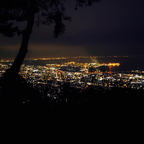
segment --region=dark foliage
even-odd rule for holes
[[[1,78],[0,79],[0,104],[3,105],[11,105],[28,104],[40,104],[41,100],[40,93],[32,87],[33,86],[25,81],[27,80],[23,79],[20,75],[5,75]]]
[[[8,0],[2,0],[0,3],[0,33],[5,34],[3,35],[8,36],[10,37],[15,35],[15,34],[19,35],[22,34],[25,29],[22,30],[20,26],[16,23],[21,22],[23,23],[28,21],[30,15],[34,15],[35,23],[38,27],[41,24],[47,25],[54,24],[54,33],[56,38],[57,36],[65,31],[65,21],[70,21],[71,19],[70,17],[65,14],[67,0],[20,0],[22,1],[16,0],[12,0],[14,1]],[[89,6],[94,2],[99,0],[73,0],[75,3],[75,9],[78,9],[79,7],[88,6]]]

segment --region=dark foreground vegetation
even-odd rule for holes
[[[6,105],[44,105],[48,106],[61,105],[83,105],[104,106],[104,107],[111,106],[118,106],[118,105],[122,107],[125,105],[129,105],[134,106],[143,105],[144,95],[144,90],[140,90],[119,88],[106,88],[102,87],[90,86],[85,89],[75,88],[76,87],[71,87],[69,83],[64,83],[61,87],[61,92],[57,92],[59,91],[51,85],[53,84],[50,82],[46,85],[41,85],[38,87],[33,88],[32,84],[25,82],[27,81],[20,76],[18,75],[14,77],[3,76],[0,80],[0,103]]]

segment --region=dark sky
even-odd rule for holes
[[[72,22],[67,22],[66,32],[58,38],[56,40],[53,36],[53,28],[51,25],[50,27],[42,26],[38,28],[34,27],[32,36],[30,41],[28,57],[42,57],[57,56],[61,56],[92,55],[143,55],[144,53],[144,0],[102,0],[100,2],[93,4],[93,6],[85,8],[81,8],[75,12],[73,5],[72,7],[70,2],[66,13],[72,17]],[[11,57],[15,56],[18,49],[19,48],[20,38],[16,37],[12,38],[8,38],[0,35],[0,57]]]

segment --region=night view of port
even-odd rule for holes
[[[3,0],[0,5],[0,104],[9,105],[44,105],[48,106],[59,105],[79,105],[83,104],[90,105],[108,107],[112,105],[117,105],[121,106],[130,104],[133,105],[142,103],[144,96],[144,34],[143,24],[144,26],[143,14],[144,10],[142,6],[144,3],[142,0],[116,0],[70,0],[19,0]]]
[[[37,90],[37,91],[42,97],[45,102],[50,101],[54,103],[75,103],[79,104],[83,102],[83,98],[86,99],[85,103],[89,102],[89,98],[91,94],[95,97],[98,97],[94,94],[99,90],[100,91],[99,95],[107,95],[111,91],[115,89],[120,90],[125,90],[124,94],[128,96],[129,95],[134,96],[126,92],[131,91],[141,92],[141,95],[143,95],[144,87],[144,69],[142,69],[142,65],[140,65],[138,70],[134,62],[131,67],[128,63],[133,59],[127,56],[85,56],[79,56],[77,57],[64,57],[42,58],[37,58],[29,59],[25,60],[24,64],[23,64],[19,73],[26,82],[31,85],[33,89]],[[0,74],[1,76],[11,67],[13,60],[7,59],[0,59]],[[20,102],[24,104],[32,102],[29,98],[25,99],[21,98],[23,99],[19,99],[19,103]],[[117,91],[114,96],[117,97]]]

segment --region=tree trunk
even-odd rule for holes
[[[28,51],[28,47],[29,41],[32,31],[34,23],[34,13],[30,7],[29,8],[27,23],[26,29],[24,31],[22,35],[22,40],[19,52],[18,53],[10,69],[10,72],[17,74],[19,73],[21,66],[22,65]]]

